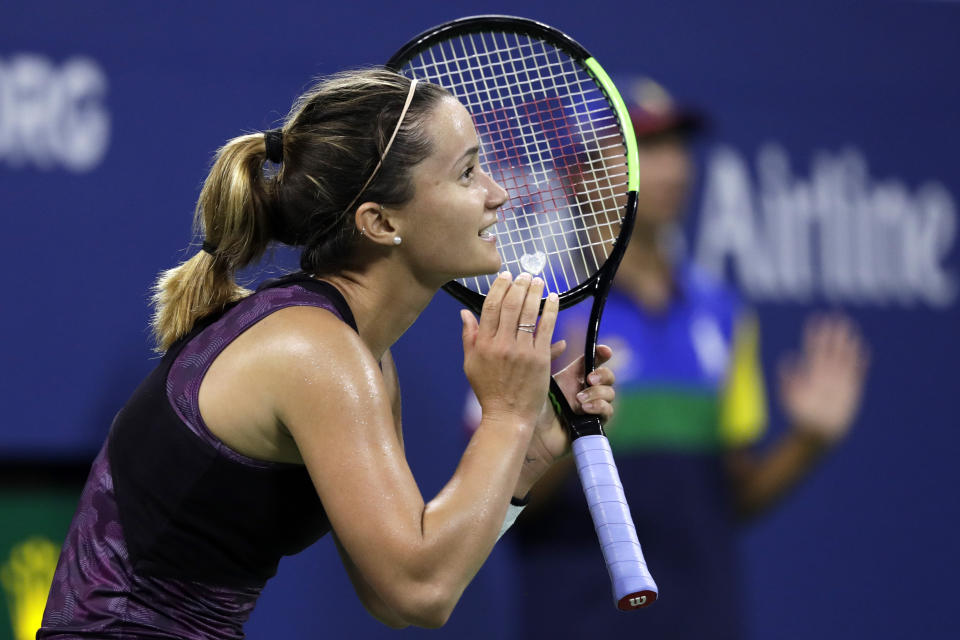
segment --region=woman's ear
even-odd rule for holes
[[[363,202],[357,209],[355,215],[355,222],[358,233],[372,242],[377,244],[394,246],[395,242],[394,238],[399,234],[382,206],[373,202]]]

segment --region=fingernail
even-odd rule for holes
[[[586,410],[591,410],[595,407],[594,406],[592,402],[585,402],[581,404],[581,408],[585,409]]]
[[[587,400],[589,396],[588,395],[585,391],[580,391],[582,392],[577,393],[577,398],[582,402]]]
[[[498,273],[498,278],[505,279],[510,279],[511,275],[509,271],[504,271],[499,274]]]
[[[552,302],[557,302],[558,300],[558,296],[555,292],[551,292],[548,297],[548,299]]]
[[[591,384],[595,384],[599,383],[599,377],[596,373],[588,375],[588,379]]]
[[[518,283],[525,282],[529,281],[531,279],[531,275],[529,273],[523,272],[522,273],[518,275],[515,281],[516,282]]]
[[[535,277],[532,281],[532,285],[535,286],[542,286],[544,285],[544,281],[539,277]]]

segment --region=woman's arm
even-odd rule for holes
[[[793,427],[761,455],[742,448],[728,452],[725,457],[727,472],[732,484],[735,507],[739,518],[748,519],[759,515],[776,504],[809,473],[829,447],[821,441]]]
[[[484,409],[484,417],[450,481],[433,500],[425,504],[404,457],[384,377],[360,337],[330,314],[310,308],[286,309],[281,348],[272,350],[277,353],[272,380],[278,418],[292,433],[341,545],[368,586],[398,618],[390,620],[426,626],[442,626],[461,594],[492,549],[510,501],[546,389],[549,372],[549,345],[558,302],[549,300],[536,338],[516,330],[521,314],[538,305],[540,293],[531,289],[530,301],[525,302],[529,279],[512,283],[500,279],[491,291],[479,323],[464,320],[465,367]]]
[[[375,618],[386,625],[395,628],[405,628],[410,624],[388,606],[370,585],[348,554],[334,532],[332,536],[344,567],[359,598],[368,612]],[[380,360],[380,368],[383,375],[395,423],[397,438],[403,447],[401,412],[401,398],[395,364],[389,349]]]
[[[384,380],[387,391],[395,426],[397,437],[400,443],[401,448],[403,447],[402,414],[401,396],[397,371],[391,352],[387,350],[382,357],[380,361],[380,367]]]
[[[784,360],[780,373],[780,394],[785,412],[792,426],[769,450],[762,454],[740,449],[728,453],[726,462],[738,511],[744,518],[757,515],[773,506],[808,474],[822,456],[847,435],[860,404],[868,361],[867,348],[850,320],[840,314],[815,318],[807,322],[802,353]]]
[[[367,611],[377,620],[390,627],[398,629],[408,627],[409,623],[386,604],[371,586],[346,551],[334,532],[332,536],[339,555],[356,593]]]

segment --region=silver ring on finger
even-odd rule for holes
[[[522,325],[518,326],[518,331],[521,331],[526,332],[531,334],[535,333],[535,329],[533,328]]]
[[[535,328],[537,324],[533,323],[520,323],[519,325],[518,323],[518,328]]]

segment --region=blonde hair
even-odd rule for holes
[[[399,205],[414,196],[408,171],[428,155],[432,147],[423,126],[430,111],[446,92],[438,86],[420,82],[393,145],[373,181],[365,185],[395,128],[410,89],[410,79],[380,68],[341,72],[319,82],[297,99],[283,126],[283,163],[275,176],[265,176],[266,145],[263,133],[249,134],[232,139],[219,149],[200,193],[195,212],[195,230],[216,248],[212,255],[202,251],[173,268],[161,273],[154,287],[152,328],[158,351],[164,351],[189,332],[198,319],[218,311],[251,293],[233,280],[236,271],[259,259],[273,241],[303,247],[300,262],[302,270],[313,274],[332,273],[348,264],[357,247],[352,212],[346,209],[353,199]]]

